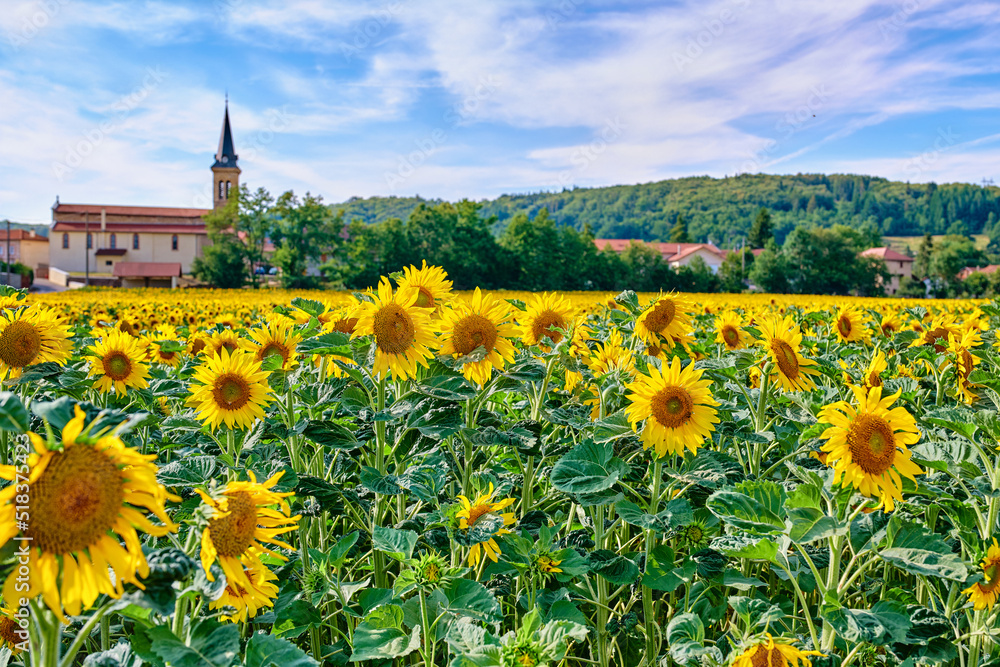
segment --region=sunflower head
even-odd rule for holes
[[[816,387],[812,377],[818,374],[814,361],[802,357],[799,351],[802,335],[791,316],[780,318],[775,316],[764,320],[760,327],[763,337],[761,344],[767,349],[772,365],[771,380],[777,382],[784,391],[807,390]]]
[[[865,326],[865,320],[861,312],[857,308],[851,307],[841,309],[838,315],[833,327],[840,342],[851,342],[864,341],[867,337],[867,332]]]
[[[54,310],[36,304],[28,307],[14,309],[8,308],[0,309],[0,380],[19,378],[25,367],[49,361],[65,364],[71,353],[70,331]]]
[[[105,329],[103,338],[92,347],[88,355],[91,359],[89,375],[95,377],[94,388],[103,393],[114,392],[120,395],[125,394],[128,389],[142,389],[148,386],[148,367],[143,361],[146,355],[144,348],[138,339],[127,334],[118,329]]]
[[[220,616],[221,620],[235,623],[244,622],[253,617],[263,608],[272,607],[278,595],[277,576],[260,561],[259,553],[252,549],[239,560],[245,576],[241,579],[227,580],[227,584],[222,595],[209,606],[213,609],[234,608],[234,614]]]
[[[254,356],[257,361],[261,363],[274,356],[280,360],[280,368],[287,371],[296,364],[298,356],[296,348],[303,338],[293,328],[293,321],[285,319],[272,318],[262,326],[249,330],[249,339],[240,339],[239,343],[242,348]]]
[[[667,347],[684,340],[691,335],[691,324],[690,319],[691,305],[685,298],[673,293],[659,295],[654,298],[637,319],[635,325],[635,333],[648,345]]]
[[[742,319],[739,314],[733,311],[727,311],[717,316],[716,321],[716,342],[722,344],[729,351],[740,349],[746,346],[749,337],[745,331],[741,328],[743,325]]]
[[[564,339],[564,331],[570,330],[573,321],[573,308],[571,302],[564,296],[553,293],[534,294],[528,302],[526,309],[520,316],[520,329],[521,339],[525,346],[537,346],[546,352]]]
[[[8,648],[13,656],[19,655],[29,640],[29,633],[27,626],[22,628],[17,616],[17,610],[5,605],[0,611],[0,646]]]
[[[812,667],[810,656],[821,656],[825,655],[816,651],[803,651],[791,644],[776,640],[767,632],[766,634],[753,638],[745,645],[745,649],[733,660],[732,667],[797,667],[801,664],[805,667]]]
[[[515,350],[510,340],[517,332],[511,321],[510,304],[489,294],[484,294],[477,287],[470,301],[460,300],[443,312],[441,320],[442,343],[439,353],[457,358],[468,357],[478,350],[481,358],[463,363],[461,371],[466,378],[482,386],[489,381],[494,368],[500,371],[514,358]]]
[[[447,274],[441,266],[428,266],[426,260],[422,260],[422,265],[419,269],[412,265],[403,269],[403,275],[397,281],[397,289],[404,292],[412,291],[417,292],[411,303],[414,307],[427,309],[432,312],[438,310],[451,299],[452,281],[447,280]]]
[[[358,320],[351,338],[372,336],[375,343],[373,373],[383,377],[391,373],[394,380],[415,378],[417,364],[428,367],[427,360],[433,356],[429,348],[435,344],[434,329],[427,309],[416,306],[419,291],[412,288],[398,290],[394,293],[388,279],[383,277],[379,285],[377,294],[372,295],[372,301],[361,302],[356,312]]]
[[[264,417],[264,408],[272,401],[271,389],[267,383],[267,373],[262,370],[261,364],[249,353],[239,349],[231,354],[223,347],[220,354],[209,357],[196,369],[187,404],[198,412],[198,417],[215,429],[223,423],[229,428],[236,426],[244,430],[250,428],[255,421]]]
[[[468,560],[469,564],[474,567],[480,562],[481,552],[491,560],[497,563],[499,554],[499,547],[494,538],[511,532],[505,527],[515,523],[516,519],[513,513],[501,511],[515,503],[514,498],[505,498],[498,501],[494,500],[495,490],[491,482],[487,493],[477,495],[473,501],[463,495],[457,496],[461,507],[455,516],[459,521],[462,540],[470,545]]]
[[[1000,594],[1000,545],[994,537],[993,542],[989,547],[981,563],[981,570],[984,578],[983,582],[978,582],[962,592],[968,595],[976,610],[991,609],[995,605]]]

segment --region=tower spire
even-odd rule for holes
[[[213,173],[213,192],[214,208],[223,207],[229,200],[234,188],[238,193],[239,187],[239,176],[241,171],[237,163],[238,156],[235,152],[228,111],[228,91],[227,91],[223,126],[214,163],[211,169]]]
[[[224,167],[233,168],[237,167],[237,160],[238,156],[235,152],[228,111],[228,92],[226,98],[223,127],[220,137],[218,150],[215,156],[216,160],[213,167]]]

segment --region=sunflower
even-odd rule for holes
[[[883,315],[879,327],[883,336],[890,338],[901,331],[903,327],[896,313],[890,312]]]
[[[803,651],[790,644],[776,642],[770,634],[766,633],[764,637],[758,639],[733,660],[731,667],[798,667],[800,663],[806,667],[811,667],[812,663],[807,656],[821,656],[825,655],[816,651]]]
[[[887,370],[888,366],[885,354],[882,350],[877,350],[875,354],[864,372],[863,385],[866,389],[871,389],[875,387],[881,387],[883,383],[880,375]]]
[[[457,496],[462,508],[455,516],[460,519],[460,529],[468,531],[478,526],[483,519],[495,521],[490,534],[484,541],[472,545],[468,557],[469,564],[474,567],[479,564],[481,557],[481,552],[492,561],[498,562],[499,547],[495,540],[495,537],[510,533],[504,526],[515,524],[515,514],[499,512],[516,502],[512,497],[493,502],[494,488],[491,482],[487,494],[481,494],[471,501],[464,495]]]
[[[833,484],[837,484],[843,475],[843,487],[852,486],[865,496],[879,498],[886,511],[894,511],[894,501],[902,501],[901,474],[915,481],[915,475],[924,473],[911,459],[911,453],[907,447],[919,441],[920,435],[913,417],[902,407],[891,408],[901,392],[882,398],[882,387],[875,387],[869,391],[862,387],[851,387],[856,399],[857,407],[842,400],[827,406],[820,411],[819,422],[832,425],[819,436],[828,441],[821,449],[829,453],[827,464],[834,468]]]
[[[682,454],[685,448],[694,453],[714,429],[714,425],[720,421],[713,406],[718,405],[710,391],[710,381],[702,379],[703,370],[695,369],[692,363],[682,370],[680,359],[676,357],[661,371],[649,365],[650,376],[641,376],[629,385],[627,416],[635,429],[640,422],[647,421],[639,436],[644,449],[654,448],[658,458],[664,457],[667,453]]]
[[[272,401],[271,389],[267,383],[268,374],[260,368],[262,364],[245,351],[239,350],[231,353],[223,347],[220,354],[208,357],[195,371],[187,405],[196,409],[198,417],[216,429],[223,421],[230,430],[236,423],[240,429],[249,429],[256,419],[264,418],[264,407]]]
[[[958,337],[960,333],[960,329],[950,317],[940,317],[934,319],[928,327],[915,328],[921,335],[916,338],[910,347],[928,346],[933,347],[935,352],[940,353],[947,351],[949,337]]]
[[[266,607],[273,607],[274,601],[280,591],[275,583],[277,576],[261,562],[255,549],[251,548],[240,560],[247,582],[227,580],[227,585],[221,597],[209,605],[213,609],[219,609],[230,606],[236,610],[232,615],[222,616],[222,620],[232,622],[243,622],[256,616],[259,610]]]
[[[16,656],[23,651],[22,647],[26,646],[29,639],[28,627],[22,628],[15,614],[16,610],[12,607],[6,605],[0,609],[0,647],[5,647],[10,650],[11,654]]]
[[[776,381],[784,391],[806,390],[814,388],[815,384],[811,376],[817,375],[818,371],[812,367],[816,363],[801,356],[799,352],[802,336],[791,315],[781,318],[774,316],[761,322],[760,329],[764,337],[762,343],[769,351],[774,367],[771,374],[772,382]]]
[[[426,308],[433,312],[439,309],[451,299],[452,281],[447,280],[447,273],[439,266],[428,267],[424,259],[420,269],[412,265],[403,269],[403,276],[397,281],[397,289],[401,292],[406,292],[412,289],[418,293],[412,305],[419,308]]]
[[[101,593],[117,599],[121,594],[123,581],[141,586],[138,577],[145,577],[149,571],[137,530],[160,537],[177,529],[167,516],[163,503],[172,498],[156,480],[155,455],[146,456],[126,447],[115,432],[91,433],[82,410],[76,405],[75,415],[62,430],[62,442],[45,441],[35,433],[28,433],[35,452],[28,458],[28,524],[15,519],[15,507],[21,505],[21,481],[0,491],[0,547],[14,539],[30,546],[28,590],[24,591],[23,575],[15,568],[4,584],[4,600],[32,599],[40,595],[53,612],[66,624],[63,610],[74,617],[92,606]],[[0,467],[0,478],[21,480],[23,473],[12,466]],[[146,513],[154,514],[163,524],[153,525]]]
[[[26,366],[51,361],[63,366],[71,353],[70,332],[53,310],[37,304],[25,308],[14,310],[7,308],[0,310],[0,380],[15,379],[19,377]]]
[[[562,569],[558,567],[562,562],[562,560],[553,558],[551,554],[541,554],[535,560],[535,564],[539,571],[544,574],[563,573]]]
[[[181,338],[174,326],[168,324],[160,326],[157,332],[148,338],[147,357],[151,361],[177,369],[183,361],[182,352],[168,346],[164,348],[163,343],[175,343],[179,345]]]
[[[867,338],[867,332],[865,326],[865,319],[860,311],[855,306],[841,309],[835,322],[833,327],[840,342],[864,342]]]
[[[982,342],[977,329],[966,329],[958,336],[952,337],[949,341],[949,350],[953,357],[953,361],[957,394],[962,401],[968,404],[972,403],[977,397],[973,390],[974,385],[969,381],[969,376],[980,362],[980,358],[972,353],[971,349],[980,346]]]
[[[398,290],[394,294],[388,279],[383,277],[372,302],[366,301],[360,304],[356,312],[358,319],[352,338],[370,335],[375,338],[375,351],[372,369],[375,374],[383,377],[391,371],[394,380],[416,378],[417,363],[427,368],[427,359],[433,356],[429,348],[435,344],[434,332],[427,309],[415,306],[420,291],[414,289]]]
[[[279,356],[282,362],[280,369],[288,370],[295,365],[298,357],[296,350],[298,344],[302,339],[301,335],[294,331],[292,327],[293,321],[273,318],[263,326],[248,331],[249,338],[240,340],[239,345],[245,350],[252,354],[257,361],[262,363],[270,356]]]
[[[632,351],[625,347],[622,336],[617,330],[613,330],[606,341],[598,344],[588,360],[588,365],[595,376],[600,377],[614,370],[621,370],[632,371],[634,367]]]
[[[570,301],[564,296],[554,293],[534,294],[529,301],[525,310],[520,316],[520,337],[525,346],[537,346],[546,352],[550,350],[552,345],[558,344],[564,337],[562,330],[568,330],[573,320],[573,307]]]
[[[635,326],[635,332],[648,346],[669,347],[678,342],[684,342],[691,334],[691,325],[689,313],[691,307],[689,302],[675,293],[660,295],[653,299],[636,321]]]
[[[994,537],[993,543],[989,548],[985,556],[981,562],[981,566],[985,581],[976,583],[962,592],[968,595],[976,610],[991,608],[995,605],[1000,594],[1000,546]]]
[[[515,350],[509,339],[517,335],[516,329],[511,322],[511,313],[509,304],[489,294],[484,295],[477,286],[471,301],[459,301],[442,313],[441,328],[443,336],[440,354],[457,358],[470,355],[479,348],[483,348],[483,357],[477,361],[466,362],[462,367],[462,374],[469,380],[483,386],[488,382],[494,368],[501,372],[505,365],[514,359]]]
[[[92,352],[87,354],[91,359],[89,375],[96,377],[93,387],[102,393],[114,392],[123,396],[129,389],[147,388],[148,366],[141,361],[145,356],[144,350],[139,340],[117,329],[106,329],[104,337],[91,348]]]
[[[205,339],[205,344],[200,350],[201,354],[209,357],[220,354],[223,349],[232,353],[240,348],[240,337],[233,329],[223,329],[222,330],[210,332]]]
[[[727,311],[716,317],[716,342],[723,345],[730,351],[741,349],[745,347],[749,341],[749,337],[746,332],[742,329],[743,323],[741,316],[737,313],[733,311]]]
[[[282,560],[288,559],[264,547],[264,542],[292,550],[290,545],[278,539],[278,536],[296,529],[299,516],[291,516],[289,504],[286,499],[292,492],[280,493],[272,490],[283,475],[284,471],[276,474],[263,483],[258,483],[253,472],[249,472],[250,481],[231,481],[217,494],[210,495],[199,489],[195,489],[211,512],[207,527],[202,531],[201,548],[201,561],[208,580],[215,581],[210,568],[217,559],[229,583],[239,583],[246,591],[254,587],[247,570],[259,572],[259,552],[266,552]],[[280,510],[273,509],[276,504]]]

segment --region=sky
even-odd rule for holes
[[[687,0],[648,2],[397,0],[198,0],[194,1],[0,0],[0,218],[47,225],[53,202],[210,207],[212,157],[217,147],[227,93],[242,182],[253,188],[319,194],[328,202],[380,195],[484,199],[506,194],[645,182],[692,175],[729,176],[739,173],[859,173],[914,182],[980,182],[1000,176],[1000,3],[950,0]]]

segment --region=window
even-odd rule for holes
[[[6,247],[2,245],[0,245],[0,257],[2,257],[4,256],[6,251]]]
[[[226,187],[225,189],[226,195],[225,195],[227,199],[229,198],[231,191],[231,183],[230,181],[226,181]]]
[[[93,240],[92,235],[91,233],[87,233],[87,248],[88,250],[93,248]]]
[[[113,266],[113,261],[108,260],[107,262],[106,260],[106,266]]]
[[[69,245],[69,237],[68,233],[63,233],[62,238],[62,248],[67,250],[70,246]]]
[[[117,245],[116,244],[116,236],[115,232],[110,234],[110,238],[109,247],[112,249],[116,249]]]
[[[174,234],[172,237],[171,242],[172,246],[172,250],[176,251],[179,247],[179,242],[178,235]]]
[[[140,247],[139,235],[136,233],[137,234],[133,234],[132,244],[132,248],[137,251]]]
[[[223,181],[220,180],[218,184],[218,196],[219,200],[224,199],[224,189],[225,185]]]

